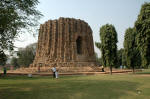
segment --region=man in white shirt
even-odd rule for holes
[[[52,70],[53,74],[53,78],[57,77],[56,76],[55,74],[56,70],[56,67],[53,67]]]
[[[56,78],[58,78],[58,70],[56,70],[55,75]]]

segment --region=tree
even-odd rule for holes
[[[116,45],[118,41],[117,38],[117,33],[114,26],[112,25],[107,24],[103,26],[100,28],[100,37],[101,43],[97,42],[95,43],[97,47],[101,50],[102,60],[102,65],[104,66],[108,66],[110,67],[110,71],[112,75],[112,67],[116,65],[117,63],[117,45]]]
[[[13,65],[15,67],[19,67],[18,63],[18,59],[15,57],[14,56],[11,60],[11,65]]]
[[[134,28],[128,28],[125,33],[124,44],[124,52],[126,63],[126,64],[128,67],[132,67],[133,71],[134,74],[134,70],[136,66],[137,68],[138,64],[140,66],[139,62],[140,60],[140,55],[138,50],[137,47],[136,40],[135,42],[136,33]]]
[[[21,66],[28,67],[33,61],[35,56],[36,48],[36,43],[32,44],[28,46],[25,48],[20,48],[17,54],[18,56],[18,57],[17,61],[20,67]]]
[[[139,54],[141,54],[142,66],[146,68],[148,68],[149,65],[150,67],[150,3],[145,3],[144,5],[143,3],[141,10],[140,9],[140,14],[139,14],[136,22],[135,23],[135,27],[137,34],[136,40],[137,42],[138,49],[139,49],[141,53]]]
[[[15,39],[18,35],[18,34],[23,32],[23,29],[28,29],[28,30],[35,26],[37,26],[38,19],[42,16],[40,12],[37,10],[36,9],[36,5],[39,3],[38,0],[1,0],[0,3],[0,48],[4,53],[4,50],[13,50],[13,45],[14,37]]]
[[[97,53],[95,51],[96,62],[97,62],[100,67],[102,64],[101,58],[99,58]]]
[[[123,48],[122,55],[122,65],[127,67],[128,69],[127,64],[125,54],[125,52]]]
[[[121,49],[117,51],[117,57],[118,63],[116,67],[117,68],[119,66],[123,65],[122,61],[123,63],[123,53],[124,49],[121,48]]]
[[[0,52],[0,65],[5,65],[7,60],[7,56],[5,54],[1,49]]]

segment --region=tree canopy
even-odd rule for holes
[[[119,63],[115,66],[116,68],[122,65],[123,65],[123,55],[124,49],[122,48],[119,50],[117,50],[117,58],[118,62],[116,63]]]
[[[7,57],[4,52],[0,50],[0,65],[5,65],[6,61],[7,61]]]
[[[142,66],[148,68],[149,65],[150,67],[150,3],[145,3],[144,5],[143,3],[141,10],[140,9],[140,14],[139,14],[136,22],[135,23],[135,27],[137,34],[136,38],[137,44],[138,47],[141,53],[139,54],[141,54]]]
[[[35,56],[36,50],[36,43],[34,43],[29,45],[25,48],[19,49],[18,53],[17,54],[18,58],[17,61],[19,66],[21,66],[28,67],[33,61]]]
[[[102,57],[102,62],[103,66],[110,66],[110,70],[112,74],[112,66],[115,66],[117,63],[117,41],[118,43],[117,37],[117,33],[114,26],[109,24],[107,24],[105,25],[100,28],[100,37],[101,43],[97,42],[95,43],[98,48],[100,48]]]
[[[13,57],[11,60],[11,65],[13,65],[15,67],[19,67],[18,60],[16,57]]]
[[[99,58],[97,53],[95,51],[96,62],[100,67],[102,64],[101,58]]]
[[[13,44],[14,38],[18,36],[18,34],[23,32],[23,29],[30,29],[32,27],[37,26],[38,19],[42,16],[40,12],[37,10],[36,9],[36,5],[39,3],[38,0],[1,0],[0,3],[0,51],[4,52],[4,50],[13,50]]]
[[[18,52],[17,53],[17,57],[13,57],[11,60],[11,64],[16,67],[23,67],[21,66],[26,67],[28,67],[33,61],[35,56],[36,50],[36,44],[38,43],[34,43],[29,45],[25,48],[20,48]]]

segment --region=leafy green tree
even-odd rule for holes
[[[97,64],[101,66],[102,65],[102,61],[101,58],[99,58],[97,53],[95,51],[96,62],[99,63]]]
[[[142,66],[146,68],[148,68],[149,65],[150,67],[150,3],[147,3],[143,4],[139,15],[138,16],[137,21],[135,23],[135,28],[137,33],[136,42],[137,40],[137,45],[141,53],[139,54],[141,54]]]
[[[127,67],[128,69],[127,65],[125,53],[124,49],[123,48],[122,55],[122,65]]]
[[[11,65],[13,65],[15,67],[19,67],[18,63],[18,59],[15,57],[14,56],[11,60]]]
[[[28,67],[33,61],[35,56],[36,48],[36,43],[35,43],[33,44],[32,44],[28,46],[25,48],[23,48],[19,49],[18,54],[17,52],[18,57],[17,61],[20,67],[21,66]]]
[[[136,36],[136,33],[134,28],[128,28],[125,33],[124,44],[124,51],[126,62],[126,64],[127,66],[132,68],[134,73],[135,66],[136,68],[139,64],[140,67],[140,64],[138,63],[140,60],[140,56],[139,52],[137,48],[137,45],[135,40]]]
[[[0,65],[5,65],[7,60],[7,56],[5,54],[1,49],[0,52]]]
[[[117,64],[117,41],[118,43],[117,37],[117,33],[114,26],[112,25],[107,24],[105,25],[100,28],[100,37],[101,43],[97,42],[94,44],[101,50],[102,60],[102,65],[104,66],[108,66],[110,67],[110,71],[112,75],[112,67],[116,66]]]
[[[13,50],[13,44],[14,38],[16,38],[17,37],[19,33],[23,33],[24,29],[30,30],[35,26],[37,26],[38,19],[42,16],[40,12],[37,10],[36,9],[36,5],[39,3],[38,0],[0,0],[0,48],[4,53],[4,50]]]
[[[121,48],[121,49],[117,51],[117,55],[118,63],[116,67],[117,68],[122,65],[123,65],[122,61],[123,63],[123,53],[124,49]]]

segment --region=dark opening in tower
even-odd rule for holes
[[[82,54],[82,38],[79,36],[76,41],[77,47],[77,54]]]

